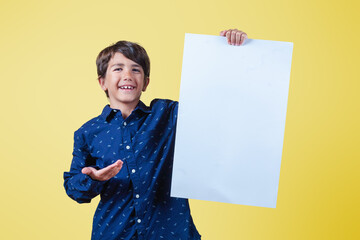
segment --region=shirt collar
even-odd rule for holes
[[[105,106],[101,114],[101,115],[104,119],[108,121],[112,119],[112,118],[116,113],[117,112],[122,112],[118,109],[115,109],[111,108],[109,104]],[[141,111],[145,113],[150,113],[152,112],[151,108],[147,106],[141,101],[140,100],[138,104],[136,107],[132,112]]]
[[[143,111],[145,113],[150,113],[152,112],[151,108],[147,106],[141,101],[140,100],[137,106],[134,110],[134,111],[139,110]]]

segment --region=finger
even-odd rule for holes
[[[242,32],[241,36],[241,40],[240,45],[244,45],[243,44],[247,38],[247,34],[243,32]]]
[[[235,30],[231,32],[231,45],[235,45],[236,43],[236,36],[237,30],[236,32]]]
[[[110,165],[103,169],[105,172],[108,171],[112,171],[114,170],[118,172],[122,167],[123,163],[121,160],[117,160],[116,162]]]
[[[226,37],[227,32],[231,31],[231,29],[227,29],[229,30],[224,30],[220,32],[220,36],[222,36]]]
[[[123,163],[121,160],[119,160],[114,163],[96,172],[97,178],[103,181],[107,180],[113,177],[121,170]]]
[[[100,170],[100,171],[104,171],[105,172],[112,169],[118,167],[116,166],[122,165],[123,162],[121,160],[117,160],[116,162],[110,165],[109,165],[106,167]]]
[[[227,31],[226,34],[226,36],[228,44],[232,43],[231,42],[231,31]]]
[[[117,166],[122,166],[123,162],[123,161],[119,159],[120,160],[118,160],[113,164],[119,165]]]
[[[239,46],[241,43],[241,37],[242,33],[243,32],[239,31],[237,32],[236,33],[236,41],[235,45]]]
[[[112,170],[112,172],[114,175],[115,176],[121,169],[123,165],[123,162],[120,160],[119,160],[113,164],[114,166]]]

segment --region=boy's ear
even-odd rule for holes
[[[98,80],[99,84],[102,89],[102,90],[106,91],[107,89],[107,87],[105,85],[105,79],[101,77],[99,77]]]
[[[147,87],[149,84],[150,79],[148,76],[145,80],[145,81],[142,91],[145,92]]]

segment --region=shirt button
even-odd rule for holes
[[[132,169],[132,173],[135,173],[137,171],[134,169]]]
[[[128,146],[127,144],[126,149],[128,149],[129,151],[130,147],[129,144]]]
[[[137,222],[140,223],[141,223],[141,219],[138,219]]]
[[[125,122],[122,124],[125,126],[128,124]]]
[[[138,194],[136,194],[136,198],[139,198],[141,196]]]

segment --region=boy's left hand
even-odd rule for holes
[[[224,36],[227,38],[228,44],[238,46],[242,45],[247,38],[247,34],[244,32],[237,29],[230,29],[228,30],[224,30],[220,32],[220,36]]]

